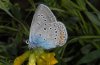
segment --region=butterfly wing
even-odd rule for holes
[[[30,37],[32,36],[30,35],[33,35],[38,32],[36,31],[41,28],[42,24],[47,23],[57,22],[57,21],[54,15],[48,7],[42,4],[40,4],[37,8],[33,17],[33,19],[31,24],[30,33],[29,40],[31,41]]]
[[[29,48],[37,47],[41,47],[45,49],[49,49],[54,48],[57,46],[61,46],[65,44],[66,41],[68,36],[67,33],[66,29],[63,23],[59,22],[58,23],[55,17],[51,11],[48,7],[42,4],[40,4],[37,9],[33,17],[33,19],[31,25],[30,31],[29,42]]]
[[[38,44],[36,45],[42,47],[46,49],[55,48],[57,46],[61,46],[65,44],[68,36],[67,33],[66,29],[63,23],[59,22],[55,22],[51,23],[46,23],[42,25],[44,26],[41,26],[41,27],[35,35],[34,37],[36,37],[34,39],[38,39],[33,41],[37,43]],[[38,37],[39,38],[37,38],[37,37]],[[37,42],[37,40],[38,40],[38,41]]]
[[[45,5],[41,4],[37,7],[37,8],[33,17],[32,24],[37,23],[37,22],[41,24],[41,23],[46,22],[50,23],[53,22],[57,22],[56,18],[49,8]]]
[[[57,41],[59,41],[59,43],[57,43],[57,46],[63,46],[66,42],[68,38],[68,36],[67,31],[65,26],[62,22],[58,22],[57,24],[58,30],[59,32],[57,37]]]

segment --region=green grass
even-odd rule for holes
[[[63,22],[66,26],[66,28],[68,32],[68,40],[64,46],[59,48],[53,49],[53,50],[56,54],[56,58],[57,58],[59,62],[57,65],[78,65],[82,64],[89,65],[100,65],[100,61],[99,63],[100,57],[100,11],[95,8],[88,0],[58,0],[60,1],[54,0],[42,0],[40,1],[26,0],[18,2],[11,0],[16,3],[13,3],[8,0],[0,0],[0,65],[12,65],[13,62],[15,58],[27,50],[28,50],[28,46],[27,45],[24,41],[27,39],[28,39],[29,31],[30,26],[34,12],[38,4],[42,3],[50,7],[50,8],[53,12],[59,21]],[[26,5],[23,4],[28,4]]]

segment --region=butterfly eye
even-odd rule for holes
[[[26,44],[29,44],[29,42],[30,41],[26,40]]]

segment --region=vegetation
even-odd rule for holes
[[[59,21],[63,22],[66,26],[68,33],[68,40],[64,46],[59,48],[54,49],[52,50],[56,53],[56,57],[58,61],[58,64],[56,65],[78,65],[82,64],[89,65],[100,65],[100,61],[99,63],[100,57],[100,11],[95,8],[90,2],[89,0],[58,0],[60,1],[54,0],[40,0],[36,1],[30,0],[23,0],[18,2],[18,0],[13,1],[5,0],[0,0],[0,65],[12,65],[15,58],[20,55],[24,52],[28,50],[28,46],[25,42],[26,39],[28,39],[29,31],[30,26],[34,12],[38,4],[42,3],[50,7],[50,8],[53,12]],[[50,52],[49,49],[48,51]],[[24,65],[26,65],[25,63]]]

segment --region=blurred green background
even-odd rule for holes
[[[29,30],[32,19],[34,12],[36,9],[37,5],[42,4],[40,3],[47,5],[53,12],[57,19],[58,20],[64,23],[68,32],[68,40],[64,46],[59,48],[54,49],[52,50],[56,53],[56,57],[59,62],[55,65],[100,65],[100,10],[100,1],[98,0],[0,0],[0,65],[12,65],[15,58],[23,53],[28,50],[28,46],[25,42],[26,38],[27,40],[29,35]],[[25,65],[27,64],[22,64]]]

